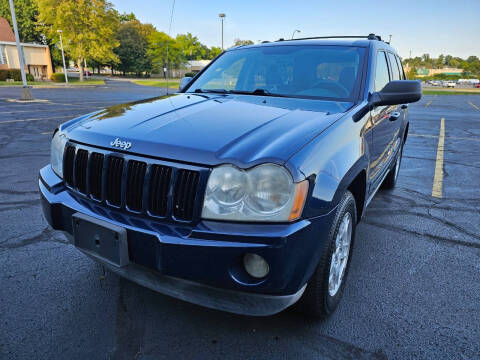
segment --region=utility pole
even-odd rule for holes
[[[25,71],[25,65],[21,46],[18,31],[13,0],[9,0],[10,8],[15,37],[17,49],[20,65],[21,74],[23,85],[22,89],[21,100],[33,100],[33,97],[30,88],[27,83]]]
[[[218,15],[221,20],[221,46],[222,52],[224,49],[224,18],[227,16],[223,13],[221,13]]]
[[[68,84],[68,77],[65,60],[63,44],[62,37],[62,30],[57,30],[57,34],[58,32],[60,36],[61,54],[62,53],[63,66],[65,78],[65,83]]]
[[[392,35],[389,35],[389,44],[391,44]]]

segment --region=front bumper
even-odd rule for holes
[[[84,198],[66,189],[62,182],[49,165],[40,170],[39,185],[44,215],[52,228],[64,231],[67,235],[72,236],[72,215],[78,212],[127,229],[129,265],[118,267],[91,253],[86,254],[116,273],[155,291],[203,306],[239,314],[263,316],[278,313],[294,303],[301,297],[308,281],[316,266],[333,217],[333,211],[324,216],[288,224],[248,224],[201,221],[196,225],[169,224],[111,208]],[[270,272],[265,279],[254,279],[245,272],[242,261],[244,254],[253,252],[263,256],[270,264]]]

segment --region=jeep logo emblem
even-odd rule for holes
[[[117,137],[114,141],[110,142],[110,145],[115,147],[120,148],[124,150],[127,150],[131,148],[132,146],[132,142],[122,141],[118,138]]]

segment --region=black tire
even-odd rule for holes
[[[340,302],[348,273],[355,235],[355,229],[357,221],[355,200],[350,191],[345,191],[338,206],[335,217],[330,229],[328,238],[322,251],[319,263],[309,282],[305,291],[297,306],[298,310],[307,315],[322,318],[326,317],[334,311]],[[334,297],[329,292],[329,279],[332,256],[336,248],[336,239],[341,223],[344,218],[346,213],[350,213],[352,223],[351,238],[349,252],[347,258],[346,268],[340,285]]]
[[[403,143],[400,144],[400,148],[399,150],[394,164],[390,170],[383,183],[382,186],[385,189],[393,189],[395,186],[398,179],[399,171],[400,169],[403,152]]]

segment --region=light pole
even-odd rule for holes
[[[65,77],[65,83],[68,84],[68,77],[65,60],[64,53],[62,37],[62,30],[57,30],[57,34],[58,32],[60,36],[60,41],[62,57],[64,73]]]
[[[295,33],[299,32],[297,33],[301,33],[301,31],[297,29],[298,30],[294,30],[294,31],[291,38],[292,40],[294,38],[295,34]]]
[[[223,13],[221,13],[218,15],[221,20],[221,46],[222,52],[224,49],[224,29],[223,31],[224,23],[224,18],[227,16]]]
[[[389,35],[389,44],[391,44],[392,35]]]
[[[28,88],[25,72],[25,65],[21,46],[18,31],[13,0],[9,0],[10,8],[15,37],[17,49],[20,65],[21,74],[23,85],[22,89],[21,100],[33,100],[33,97],[29,87]]]

